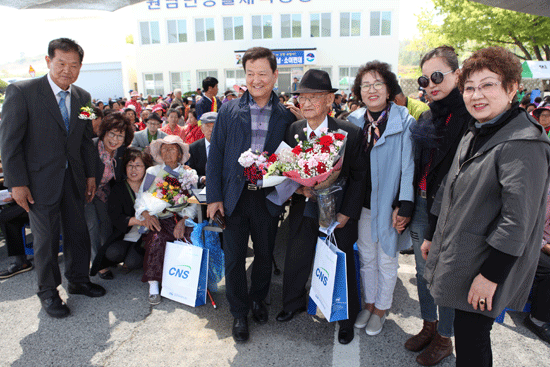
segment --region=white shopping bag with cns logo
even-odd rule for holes
[[[167,242],[165,252],[161,296],[165,297],[184,304],[195,307],[202,305],[206,303],[207,292],[208,250],[189,244],[179,241]]]
[[[318,238],[313,269],[308,310],[309,314],[315,315],[318,307],[329,322],[348,319],[348,297],[346,275],[346,254],[334,245],[335,241],[333,235],[325,240]]]

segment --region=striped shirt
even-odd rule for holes
[[[267,105],[262,108],[258,106],[251,96],[250,100],[251,122],[251,130],[252,134],[251,139],[251,150],[254,152],[262,152],[264,147],[267,135],[270,116],[271,116],[272,108],[271,99]]]

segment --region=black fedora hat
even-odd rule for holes
[[[339,90],[332,88],[330,77],[328,73],[322,70],[316,69],[309,69],[303,76],[300,82],[296,91],[292,92],[292,94],[313,93],[319,93],[326,92],[333,93]]]

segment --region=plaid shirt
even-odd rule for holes
[[[251,126],[252,137],[251,135],[251,148],[253,152],[262,152],[264,147],[267,134],[268,130],[269,120],[271,116],[272,108],[271,99],[267,105],[262,108],[258,106],[251,96],[250,100]]]

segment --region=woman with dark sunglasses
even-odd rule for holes
[[[459,143],[466,130],[470,117],[457,86],[459,71],[457,55],[452,47],[442,46],[428,52],[421,60],[422,75],[418,80],[419,85],[425,89],[428,96],[432,101],[429,105],[430,109],[422,114],[416,123],[411,127],[412,137],[415,144],[415,207],[410,229],[415,256],[417,284],[423,327],[420,333],[407,340],[404,347],[413,352],[424,351],[417,356],[417,363],[426,366],[435,365],[452,353],[453,347],[451,339],[453,333],[454,309],[437,307],[427,287],[427,283],[423,276],[426,262],[422,256],[421,247],[424,241],[431,241],[438,218],[429,213],[439,186],[449,170]]]

